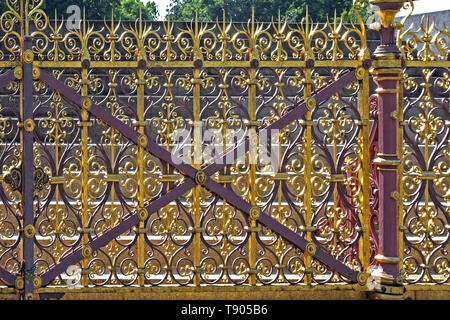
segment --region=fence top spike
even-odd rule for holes
[[[139,32],[141,35],[142,31],[142,9],[140,6],[139,11]]]
[[[279,7],[278,9],[278,29],[282,28],[281,27],[281,11]]]
[[[252,34],[254,34],[255,28],[254,23],[255,25],[255,8],[256,7],[252,6],[252,16],[251,20],[252,30]]]
[[[83,32],[87,31],[86,30],[86,19],[85,10],[85,6],[83,6]]]
[[[306,7],[306,31],[307,29],[306,33],[309,33],[309,9],[307,4]]]

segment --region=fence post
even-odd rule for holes
[[[375,298],[388,299],[402,298],[403,290],[403,281],[399,271],[400,257],[399,259],[398,226],[399,216],[397,201],[401,201],[398,190],[397,171],[401,162],[397,153],[397,143],[398,105],[400,91],[401,67],[400,50],[396,44],[395,37],[396,25],[394,21],[395,16],[403,5],[404,0],[371,0],[372,9],[379,15],[381,23],[374,28],[380,33],[380,43],[374,53],[374,67],[371,71],[377,88],[379,114],[378,119],[378,146],[374,161],[378,171],[379,191],[379,245],[377,254],[375,258],[380,266],[373,275],[377,282]]]

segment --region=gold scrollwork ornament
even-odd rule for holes
[[[310,242],[306,245],[305,250],[306,254],[308,254],[310,256],[314,256],[316,252],[317,249],[315,244]]]
[[[81,252],[83,257],[84,258],[89,258],[91,256],[93,251],[91,246],[87,245],[83,246],[83,247]]]
[[[23,61],[28,64],[32,63],[34,59],[34,54],[32,50],[29,49],[25,51],[23,55]]]
[[[34,226],[29,224],[30,225],[25,226],[24,229],[24,236],[27,238],[33,238],[35,236],[36,232],[36,230]]]
[[[23,76],[23,71],[22,67],[18,66],[19,67],[14,68],[14,76],[17,80],[21,80]]]
[[[260,217],[261,211],[259,207],[255,206],[251,208],[249,212],[250,219],[255,221],[259,219]]]
[[[24,278],[22,277],[17,277],[15,281],[15,285],[14,283],[16,289],[21,290],[24,288]]]
[[[83,97],[81,103],[82,108],[88,111],[89,111],[92,106],[92,100],[88,97]]]
[[[359,283],[362,286],[366,285],[368,278],[367,274],[364,272],[359,272],[357,276],[358,285]]]
[[[140,208],[139,210],[138,208],[137,214],[140,221],[145,221],[148,217],[148,210],[144,208]]]
[[[42,280],[40,276],[35,276],[33,279],[33,285],[34,289],[37,289],[41,287],[42,285]]]
[[[32,72],[33,80],[39,80],[40,76],[40,69],[38,67],[34,66],[33,65]]]
[[[310,98],[307,98],[306,103],[306,107],[309,109],[307,110],[311,110],[316,107],[316,100],[312,97],[308,97]]]
[[[203,171],[199,170],[200,171],[197,171],[195,178],[196,183],[199,185],[203,185],[205,183],[206,179],[206,175]]]
[[[361,67],[356,70],[355,75],[356,79],[361,80],[363,80],[366,73],[366,70],[362,67]]]
[[[32,132],[35,128],[35,123],[33,119],[29,118],[27,118],[24,122],[24,127],[25,131],[30,132]]]
[[[140,147],[146,148],[148,144],[148,140],[146,136],[143,134],[141,134],[138,138],[137,142]]]

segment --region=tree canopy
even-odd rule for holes
[[[315,22],[325,22],[327,17],[333,17],[336,11],[337,18],[342,16],[345,22],[356,21],[356,16],[352,9],[352,0],[227,0],[171,0],[167,14],[174,20],[187,21],[194,19],[197,11],[200,20],[209,21],[222,20],[224,10],[228,21],[231,17],[234,22],[246,22],[251,18],[253,6],[255,13],[255,18],[259,21],[271,22],[272,16],[276,21],[279,11],[282,19],[286,19],[290,22],[300,22],[305,15],[307,6],[309,15]],[[66,10],[72,5],[77,5],[80,9],[84,8],[87,20],[97,20],[110,19],[112,11],[115,17],[124,20],[136,20],[142,12],[142,18],[146,20],[157,20],[158,14],[156,3],[152,0],[45,0],[43,8],[51,19],[53,18],[56,10],[59,17],[63,16],[66,18],[72,14]],[[365,20],[370,13],[368,0],[356,0],[366,4],[360,13]],[[0,0],[0,11],[4,12],[6,8],[5,2]],[[162,19],[166,18],[163,14]]]
[[[175,20],[188,21],[194,19],[197,10],[200,21],[208,21],[222,20],[224,9],[226,13],[227,19],[231,19],[236,22],[246,22],[251,18],[253,6],[255,13],[255,18],[259,21],[271,21],[272,17],[277,20],[279,10],[283,20],[286,19],[290,22],[300,22],[302,18],[306,15],[306,8],[308,7],[309,16],[315,21],[326,21],[327,17],[333,17],[335,13],[338,17],[343,16],[345,20],[353,20],[357,17],[351,11],[353,0],[315,0],[313,1],[301,0],[199,0],[172,0],[171,6],[169,10],[169,15]],[[369,0],[362,0],[367,3]]]
[[[85,8],[85,12],[87,20],[103,20],[104,18],[109,19],[114,10],[114,17],[124,20],[133,20],[139,17],[139,12],[142,11],[142,18],[146,20],[154,20],[158,17],[157,7],[154,1],[150,1],[145,4],[140,0],[64,0],[52,1],[48,0],[44,2],[44,9],[51,19],[54,17],[54,13],[56,8],[58,16],[62,16],[66,17],[71,14],[67,12],[67,8],[72,5],[76,5],[81,8]]]

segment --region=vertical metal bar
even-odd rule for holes
[[[89,139],[89,131],[88,131],[90,123],[88,122],[89,116],[88,110],[86,108],[82,108],[81,119],[80,125],[82,129],[81,134],[81,217],[82,227],[81,229],[82,237],[81,245],[85,246],[89,241],[89,221],[90,217],[89,198],[89,145],[88,147]],[[89,84],[88,75],[89,60],[82,60],[81,79],[82,89],[81,93],[83,97],[87,97]],[[88,262],[90,258],[88,253],[87,255],[83,255],[82,266],[82,271],[81,286],[88,286],[89,280]],[[91,253],[89,250],[83,252]]]
[[[370,183],[370,143],[369,138],[370,134],[369,117],[370,119],[369,100],[369,72],[364,69],[364,75],[360,81],[360,89],[358,95],[358,108],[362,122],[361,123],[362,126],[360,134],[362,154],[361,158],[360,181],[362,189],[361,213],[362,233],[363,233],[362,238],[359,243],[359,253],[364,273],[368,270],[370,263]]]
[[[312,240],[311,228],[312,226],[312,200],[311,179],[312,165],[311,161],[312,155],[312,128],[310,125],[306,125],[304,136],[304,148],[305,152],[304,165],[304,183],[305,187],[304,196],[304,204],[306,228],[306,240],[311,243]],[[304,102],[312,101],[311,93],[312,89],[311,67],[311,63],[307,63],[305,70]],[[313,272],[312,271],[312,259],[310,255],[306,254],[304,255],[305,271],[305,284],[311,285]],[[308,110],[305,115],[306,123],[311,123],[312,115],[312,110],[307,102]]]
[[[34,168],[33,145],[33,131],[34,127],[33,112],[33,77],[32,72],[33,66],[32,39],[29,35],[24,37],[23,72],[23,110],[21,110],[23,126],[22,135],[23,135],[22,146],[23,161],[22,166],[22,176],[23,182],[22,187],[24,236],[23,241],[24,269],[24,291],[25,299],[33,299],[34,286],[33,282],[34,276],[34,236],[35,232],[34,219],[33,197],[34,193],[33,180]]]
[[[403,217],[403,202],[404,190],[402,181],[404,172],[403,165],[403,148],[404,144],[403,123],[404,119],[403,108],[403,93],[404,83],[405,79],[401,78],[398,85],[398,92],[397,113],[398,117],[397,134],[397,152],[400,162],[397,173],[397,184],[398,188],[397,201],[398,223],[399,228],[398,233],[398,256],[400,260],[398,266],[400,271],[403,267],[403,256],[404,242],[403,235],[404,237],[403,228],[404,224]],[[400,274],[399,281],[402,275]]]
[[[256,196],[257,192],[256,187],[256,171],[257,137],[255,128],[256,120],[256,88],[258,81],[256,77],[257,69],[259,65],[258,52],[256,45],[254,8],[252,8],[251,32],[251,36],[249,40],[249,54],[250,64],[248,85],[249,83],[248,102],[248,110],[250,122],[249,131],[250,144],[249,161],[249,174],[248,178],[249,188],[249,201],[253,207],[257,207],[257,200]],[[251,231],[249,242],[249,264],[250,266],[249,285],[256,285],[256,279],[257,271],[256,267],[257,251],[257,245],[256,236],[257,224],[256,220],[250,218],[250,233]]]
[[[200,46],[198,34],[199,30],[198,25],[198,15],[196,12],[194,33],[193,40],[193,59],[194,57],[193,82],[194,86],[193,91],[193,106],[194,124],[193,128],[194,140],[194,156],[193,167],[199,170],[201,168],[202,160],[202,123],[200,118],[201,108],[200,93],[201,95],[201,81],[200,76],[202,64],[201,53],[199,47]],[[201,281],[200,275],[201,269],[200,263],[201,259],[201,217],[202,213],[201,209],[200,200],[202,190],[200,185],[198,185],[194,188],[193,193],[194,237],[193,246],[194,252],[193,256],[194,270],[194,285],[199,286]]]
[[[146,82],[144,79],[144,68],[138,68],[137,73],[138,82],[137,97],[137,118],[138,131],[141,135],[145,135],[145,125],[146,125],[144,117],[145,105],[144,97],[145,93],[144,91]],[[145,198],[144,172],[145,168],[145,151],[144,146],[138,146],[137,165],[137,183],[138,193],[137,191],[138,208],[144,208],[145,204],[144,202]],[[145,261],[145,244],[144,233],[145,221],[140,220],[139,224],[137,246],[138,274],[138,286],[144,286],[145,282],[145,269],[144,265]],[[144,66],[145,60],[141,60],[140,64]],[[139,52],[141,50],[144,48],[139,48]]]
[[[250,85],[248,97],[248,107],[251,127],[250,125],[249,129],[250,141],[254,142],[257,138],[255,129],[253,125],[256,120],[256,69],[252,66],[249,71],[250,81]],[[250,231],[251,233],[249,241],[249,258],[250,270],[249,285],[256,285],[256,254],[257,250],[256,237],[256,231],[257,222],[250,218]],[[257,204],[256,193],[256,156],[257,150],[255,144],[252,144],[249,155],[249,175],[248,179],[249,187],[249,201],[254,208]]]

